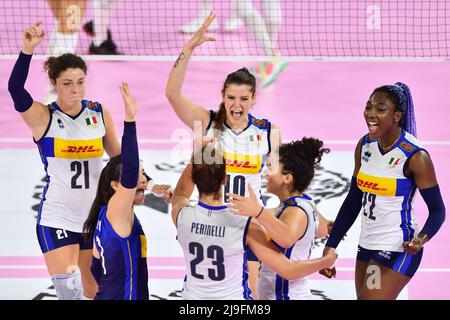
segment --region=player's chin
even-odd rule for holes
[[[144,189],[138,189],[136,192],[134,200],[134,204],[136,205],[140,205],[144,204],[145,200],[145,196]]]

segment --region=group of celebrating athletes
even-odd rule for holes
[[[334,222],[328,221],[317,210],[314,200],[305,193],[324,154],[329,151],[318,138],[307,138],[282,144],[279,128],[268,120],[256,118],[249,113],[255,103],[256,83],[255,76],[244,67],[228,75],[221,91],[222,100],[218,110],[208,110],[192,102],[182,91],[188,62],[195,48],[207,41],[216,40],[204,34],[216,17],[212,13],[183,48],[170,73],[166,88],[166,96],[177,116],[193,130],[196,122],[201,125],[203,136],[194,141],[194,152],[174,191],[167,185],[153,183],[140,164],[135,121],[137,108],[127,84],[121,85],[125,113],[122,143],[118,141],[111,116],[104,106],[84,99],[85,91],[86,64],[80,57],[69,53],[49,58],[45,64],[51,84],[57,93],[57,100],[47,106],[35,101],[24,88],[34,48],[46,37],[38,22],[24,31],[23,47],[10,76],[8,87],[16,109],[31,130],[46,172],[46,183],[39,210],[36,233],[59,299],[148,299],[147,242],[143,229],[132,207],[144,202],[144,190],[148,188],[172,204],[172,217],[186,262],[186,274],[182,294],[185,299],[312,299],[306,276],[319,271],[327,277],[335,277],[336,248],[361,211],[361,232],[355,271],[356,296],[360,299],[395,299],[418,269],[423,253],[423,245],[437,233],[445,219],[445,209],[430,156],[417,139],[412,97],[409,88],[400,82],[375,89],[365,105],[364,116],[369,132],[360,139],[355,149],[355,166],[349,192]],[[429,213],[423,229],[418,228],[413,216],[413,200],[417,187],[428,207]],[[266,208],[261,196],[261,181],[263,173],[267,179],[267,190],[279,198],[280,206],[274,209]],[[314,237],[328,237],[322,258],[310,259]],[[381,286],[374,288],[367,285],[368,268],[374,266],[380,268]],[[195,186],[199,192],[199,203],[193,207],[188,203]],[[103,169],[102,161],[104,150],[111,158]],[[92,152],[72,153],[73,148],[87,148]]]

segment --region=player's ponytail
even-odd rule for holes
[[[116,156],[111,158],[107,165],[103,169],[101,173],[98,185],[96,196],[92,204],[89,215],[85,222],[83,226],[83,233],[86,239],[90,238],[93,234],[96,227],[101,206],[107,205],[110,199],[114,194],[115,192],[111,185],[111,181],[120,181],[121,169],[121,155]]]
[[[327,153],[331,150],[327,148],[323,148],[323,141],[315,138],[308,138],[304,137],[303,139],[280,145],[279,156],[280,162],[283,166],[283,173],[291,173],[294,179],[293,184],[293,191],[302,192],[307,189],[314,176],[315,170],[320,162],[324,153]]]
[[[256,91],[256,80],[254,76],[247,68],[244,67],[228,75],[225,81],[221,92],[223,98],[226,90],[230,84],[242,85],[246,85],[250,86],[250,90],[254,98]],[[219,130],[224,130],[224,126],[226,119],[226,112],[224,103],[222,102],[220,105],[216,115],[214,129]]]

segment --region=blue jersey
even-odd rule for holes
[[[147,245],[146,238],[139,220],[135,214],[134,221],[130,235],[124,239],[116,233],[107,218],[107,206],[102,206],[100,210],[99,216],[96,228],[94,232],[94,243],[100,255],[100,259],[102,270],[99,282],[99,289],[95,298],[99,300],[149,300],[148,285],[148,274],[146,257]]]

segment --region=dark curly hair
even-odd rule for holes
[[[70,68],[74,68],[74,69],[78,68],[82,70],[86,75],[87,71],[87,66],[84,60],[80,57],[76,55],[70,53],[66,53],[62,55],[57,57],[50,57],[45,61],[44,65],[44,69],[48,74],[49,79],[53,82],[56,82],[56,80],[60,75],[61,73]]]
[[[293,187],[295,191],[302,192],[307,189],[314,176],[315,169],[320,162],[323,154],[331,150],[327,148],[323,148],[323,141],[315,138],[309,138],[303,137],[303,139],[284,144],[281,145],[279,149],[279,160],[283,167],[283,173],[291,173],[293,176]]]

